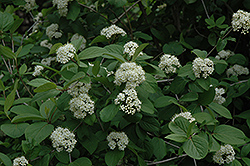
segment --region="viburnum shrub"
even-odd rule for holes
[[[183,166],[192,165],[226,165],[239,166],[250,165],[250,104],[249,53],[250,5],[248,0],[219,0],[215,1],[195,0],[53,0],[46,1],[23,0],[9,0],[0,2],[0,70],[0,119],[0,165],[12,166],[72,166],[79,165],[83,166],[159,165]]]

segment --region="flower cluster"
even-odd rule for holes
[[[75,40],[81,39],[82,41],[82,43],[79,49],[81,52],[86,46],[86,39],[82,36],[77,33],[73,35],[71,39],[71,42]]]
[[[195,122],[195,119],[190,112],[182,112],[178,114],[175,114],[172,119],[172,122],[174,122],[174,120],[178,117],[183,117],[189,121],[191,124],[194,120]]]
[[[55,61],[56,57],[50,57],[42,59],[41,63],[47,66],[50,66],[52,61]]]
[[[35,66],[35,70],[32,75],[35,76],[37,76],[41,74],[41,71],[45,68],[43,66],[37,65]]]
[[[141,68],[143,67],[139,66],[134,62],[124,62],[124,64],[123,62],[117,71],[116,71],[115,75],[115,79],[114,83],[119,86],[122,84],[120,83],[126,83],[126,88],[134,88],[140,84],[144,81],[145,81],[145,71]]]
[[[174,56],[172,56],[168,54],[164,54],[161,58],[160,61],[159,65],[158,65],[161,70],[166,70],[164,71],[168,74],[169,73],[176,73],[176,69],[180,67],[181,67],[181,65],[178,59],[179,58],[177,58]]]
[[[227,70],[226,73],[228,77],[231,75],[236,76],[244,74],[247,75],[249,74],[249,69],[246,67],[241,66],[237,64],[235,64],[235,65]]]
[[[27,159],[23,156],[19,157],[18,157],[13,160],[13,166],[25,166],[29,164]]]
[[[73,59],[75,52],[76,54],[76,50],[75,47],[71,44],[67,43],[69,44],[65,44],[65,45],[58,48],[56,54],[57,54],[56,59],[59,62],[64,64],[68,62],[72,57]]]
[[[116,146],[117,146],[119,150],[124,151],[125,147],[126,149],[126,145],[128,145],[129,141],[127,135],[123,132],[111,132],[107,137],[108,143],[109,141],[108,145],[112,151],[113,150],[114,150]]]
[[[123,36],[127,35],[126,34],[126,32],[121,28],[115,25],[111,25],[110,27],[103,28],[101,31],[101,35],[107,36],[105,37],[108,39],[110,39],[113,35],[120,34]]]
[[[139,47],[138,44],[132,41],[129,41],[131,42],[127,42],[124,46],[124,49],[123,54],[127,53],[128,55],[129,53],[129,57],[130,57],[134,55],[137,48]],[[139,56],[143,55],[143,52],[141,52],[140,51]]]
[[[238,10],[237,12],[233,14],[232,18],[232,22],[231,22],[233,30],[236,31],[240,31],[241,29],[241,33],[244,34],[249,33],[250,25],[250,13],[246,12],[242,10]]]
[[[214,70],[214,65],[212,60],[211,62],[211,60],[207,58],[203,59],[199,57],[198,57],[191,63],[193,64],[192,68],[194,73],[197,78],[200,78],[200,74],[203,72],[202,76],[206,79]]]
[[[220,150],[219,150],[214,154],[213,158],[214,162],[218,163],[219,165],[224,164],[225,161],[228,164],[234,160],[236,158],[234,157],[235,153],[233,147],[230,145],[228,144],[224,146],[221,146]]]
[[[120,104],[120,109],[127,114],[129,114],[133,115],[137,112],[140,112],[141,106],[141,101],[138,99],[136,90],[134,89],[126,89],[122,91],[123,92],[118,94],[116,99],[114,100],[116,105]]]
[[[88,93],[89,89],[90,91],[91,85],[90,83],[86,84],[85,84],[81,82],[74,82],[76,83],[72,83],[69,90],[67,91],[71,96],[76,97],[83,93]]]
[[[64,149],[66,151],[70,153],[73,149],[74,148],[77,141],[75,138],[75,134],[69,131],[69,129],[60,127],[57,127],[52,133],[50,136],[51,141],[52,139],[52,144],[54,148],[56,148],[57,151],[60,152]]]
[[[223,88],[215,88],[215,96],[213,101],[216,103],[221,104],[225,102],[227,100],[222,96],[221,95],[225,94],[225,89]]]
[[[40,46],[45,47],[49,49],[51,49],[52,45],[53,46],[51,43],[50,44],[48,40],[44,40],[40,42]]]
[[[58,13],[59,11],[60,16],[67,16],[68,8],[67,9],[68,3],[69,0],[54,0],[52,1],[53,5],[53,6],[57,5]]]
[[[27,12],[31,11],[36,5],[36,4],[35,0],[25,0],[26,4],[25,5],[21,5],[22,8],[23,6],[26,11]]]
[[[46,34],[51,40],[54,36],[56,38],[60,38],[62,35],[62,33],[58,31],[59,25],[57,24],[52,24],[46,28]]]
[[[214,57],[219,60],[221,59],[225,59],[226,61],[229,57],[234,55],[235,53],[229,50],[223,50],[219,52],[217,56]]]

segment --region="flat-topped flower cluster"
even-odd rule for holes
[[[198,57],[193,61],[192,65],[193,64],[192,68],[194,73],[197,78],[200,78],[202,73],[202,77],[206,79],[209,75],[213,73],[214,69],[214,66],[213,61],[207,58],[203,59],[199,57]]]
[[[138,44],[132,41],[129,41],[131,42],[127,42],[124,46],[124,49],[123,54],[127,54],[126,53],[130,56],[128,57],[132,57],[135,53],[136,49],[140,46]],[[143,52],[141,52],[140,51],[139,56],[143,55]]]
[[[108,39],[110,39],[113,35],[117,35],[119,34],[123,36],[127,35],[126,34],[126,32],[121,28],[115,25],[110,25],[112,26],[108,27],[102,29],[100,34],[103,35]]]
[[[29,164],[27,159],[23,156],[19,157],[18,157],[13,160],[13,166],[25,166]]]
[[[159,68],[167,73],[167,74],[172,73],[176,73],[177,68],[180,68],[181,66],[180,62],[179,62],[178,58],[175,57],[175,56],[167,54],[164,54],[160,59]]]
[[[194,121],[195,121],[195,119],[190,112],[182,112],[178,114],[175,114],[172,119],[172,122],[174,122],[174,120],[178,117],[182,117],[186,119],[191,123]]]
[[[246,12],[242,10],[238,10],[237,12],[233,14],[232,18],[232,22],[231,22],[233,30],[236,31],[240,31],[241,29],[241,33],[245,35],[245,34],[249,33],[250,25],[250,13]]]
[[[227,100],[221,95],[225,94],[225,89],[223,88],[215,88],[215,96],[213,101],[216,103],[221,104],[225,102]]]
[[[232,146],[228,144],[224,145],[226,146],[221,146],[220,150],[216,152],[213,156],[213,158],[214,162],[218,163],[220,165],[225,163],[226,162],[228,164],[234,160],[236,158],[234,157],[235,153],[234,150]]]
[[[126,149],[126,145],[128,145],[129,141],[127,135],[123,132],[111,132],[107,137],[107,141],[109,142],[108,145],[112,151],[113,150],[117,147],[115,146],[117,146],[119,150],[124,151],[125,147]]]

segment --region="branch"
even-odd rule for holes
[[[158,80],[157,83],[162,82],[169,82],[175,80],[173,79],[166,79],[164,80]]]
[[[202,4],[208,19],[210,19],[209,15],[204,2],[205,1],[201,0]]]
[[[230,85],[230,86],[234,86],[234,85],[246,82],[248,82],[248,80],[244,80],[231,84]]]
[[[187,156],[187,154],[185,154],[183,155],[171,158],[165,160],[154,162],[147,163],[147,165],[154,165],[166,162],[179,158]]]

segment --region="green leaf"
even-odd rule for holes
[[[19,54],[17,50],[16,54],[16,58],[17,56],[19,58],[28,54],[34,46],[34,44],[29,44],[25,45],[25,46],[21,48],[20,52]]]
[[[47,83],[51,82],[43,78],[37,78],[35,79],[34,79],[27,83],[29,85],[34,87],[38,87],[46,83]]]
[[[164,138],[169,139],[177,142],[181,142],[179,143],[184,142],[187,140],[187,137],[183,135],[175,134],[171,134],[167,136]]]
[[[198,123],[203,124],[210,125],[214,125],[217,121],[218,123],[218,121],[214,119],[211,115],[205,112],[201,112],[193,114],[193,116],[196,120]]]
[[[204,106],[209,104],[213,101],[215,94],[215,89],[212,87],[207,90],[209,91],[205,91],[202,93],[197,94],[199,95],[198,102],[203,105],[204,105]]]
[[[208,41],[211,46],[215,46],[216,42],[217,38],[216,40],[216,34],[214,33],[210,33],[208,37]]]
[[[45,102],[41,104],[40,109],[40,113],[44,118],[48,119],[49,118],[52,111],[55,106],[55,103],[53,101],[49,100],[45,101]]]
[[[1,54],[8,58],[12,59],[16,59],[15,55],[11,50],[10,48],[6,46],[0,45],[0,54]]]
[[[29,113],[31,114],[40,115],[39,111],[35,108],[31,106],[25,105],[20,105],[12,107],[10,111],[14,113],[19,115],[20,114],[29,114]]]
[[[157,108],[161,108],[169,105],[173,103],[169,100],[177,100],[175,98],[168,96],[162,96],[158,98],[157,98],[154,103],[154,106]]]
[[[188,63],[190,64],[187,64],[179,69],[178,71],[178,75],[179,77],[183,77],[190,76],[188,77],[192,80],[195,80],[196,78],[193,72],[192,68],[192,64]]]
[[[1,130],[7,135],[12,138],[17,138],[21,137],[24,133],[25,129],[30,125],[27,123],[22,123],[18,124],[5,124],[1,125]]]
[[[98,73],[99,73],[100,69],[100,61],[95,60],[97,61],[94,62],[94,66],[92,68],[92,72],[96,77]]]
[[[209,107],[215,111],[215,112],[224,117],[228,119],[232,119],[232,116],[229,110],[225,107],[217,103],[212,102],[212,103],[209,104]]]
[[[45,120],[45,118],[40,115],[33,114],[27,113],[25,114],[21,114],[16,116],[12,119],[11,123],[15,123],[31,120]]]
[[[117,105],[111,104],[103,108],[100,112],[100,117],[103,122],[107,122],[112,120],[115,116],[119,110],[119,107]]]
[[[149,43],[145,43],[141,45],[136,49],[136,50],[133,56],[132,57],[132,61],[131,59],[132,62],[136,60],[136,59],[139,55],[139,54],[143,49],[149,45]]]
[[[156,111],[153,104],[152,105],[151,101],[146,98],[141,98],[142,105],[141,106],[141,111],[142,111],[149,114],[154,114],[155,111],[156,113]]]
[[[25,73],[27,70],[27,66],[28,65],[24,64],[19,68],[19,74],[21,75],[25,74]]]
[[[139,31],[136,32],[132,34],[136,37],[139,38],[146,40],[152,40],[153,38],[147,34]]]
[[[180,98],[180,101],[188,102],[192,101],[196,101],[198,98],[198,94],[194,92],[190,92],[186,94]]]
[[[156,137],[154,137],[151,141],[150,143],[153,145],[153,152],[157,159],[158,160],[160,160],[164,158],[165,155],[166,157],[167,150],[166,145],[163,139]]]
[[[10,33],[14,33],[19,27],[23,22],[25,20],[22,18],[18,18],[20,19],[16,19],[10,29]]]
[[[77,73],[68,81],[64,87],[64,89],[67,89],[71,84],[72,83],[85,77],[87,75],[83,72],[79,72]]]
[[[186,85],[188,82],[189,81],[185,79],[185,78],[177,76],[171,84],[169,90],[175,94],[179,94],[180,93],[184,90]]]
[[[220,150],[221,146],[212,136],[212,135],[209,134],[209,148],[210,152],[215,152],[219,150]]]
[[[13,17],[10,13],[4,12],[5,13],[1,12],[0,13],[0,31],[8,31],[11,27],[14,22],[14,18]]]
[[[102,35],[98,35],[100,36],[95,37],[92,41],[90,45],[94,44],[95,43],[104,42],[108,42],[108,38],[107,40],[106,36]]]
[[[73,1],[69,6],[69,12],[67,14],[67,19],[72,19],[70,20],[75,21],[79,14],[80,14],[80,10],[81,8],[77,1]]]
[[[229,58],[227,61],[229,63],[233,65],[234,64],[245,65],[247,61],[246,57],[244,55],[240,54],[236,54],[230,57]]]
[[[113,53],[121,55],[123,55],[123,50],[124,50],[123,46],[115,44],[110,44],[112,45],[108,45],[104,47],[109,53]]]
[[[222,40],[220,37],[219,40],[218,40],[216,49],[218,53],[219,52],[221,51],[226,47],[227,43],[227,40],[225,39]]]
[[[82,157],[77,159],[76,160],[69,164],[69,166],[92,166],[92,162],[87,158],[86,157]]]
[[[102,57],[107,58],[111,57],[116,59],[122,63],[124,63],[126,60],[123,58],[124,57],[119,54],[113,53],[107,53],[107,52],[102,55],[104,56]]]
[[[14,88],[11,92],[7,97],[4,103],[4,111],[7,117],[9,118],[8,114],[8,110],[10,109],[13,104],[15,99],[15,94],[17,89],[18,81],[20,80],[16,80],[14,84]]]
[[[236,159],[234,160],[233,160],[231,165],[229,166],[242,166],[242,164]]]
[[[12,166],[12,163],[9,157],[6,155],[0,152],[0,161],[3,162],[4,165],[7,166]]]
[[[169,44],[165,44],[163,47],[163,52],[167,54],[176,55],[178,56],[179,55],[183,53],[184,51],[184,49],[180,43],[174,42],[170,42]]]
[[[206,51],[202,51],[198,49],[195,49],[190,52],[193,53],[199,57],[203,59],[206,58],[207,54],[207,52]]]
[[[5,87],[2,80],[0,78],[0,89],[4,91],[5,89]]]
[[[125,151],[113,150],[115,151],[110,151],[105,154],[105,163],[109,166],[116,166],[121,159],[123,158],[125,153],[123,152]]]
[[[208,91],[210,87],[211,83],[210,78],[209,76],[207,79],[202,78],[196,79],[196,81],[204,90]]]
[[[37,145],[39,144],[51,134],[54,128],[54,126],[45,122],[37,122],[30,125],[30,126],[26,128],[25,133],[25,138],[31,142],[34,144],[32,145]]]
[[[93,154],[95,151],[97,149],[99,140],[97,138],[94,134],[90,134],[88,137],[84,137],[84,138],[80,140],[81,145],[91,154]]]
[[[194,135],[193,137],[183,144],[183,149],[187,155],[191,157],[192,158],[197,159],[199,160],[203,158],[207,155],[208,151],[208,143],[206,139],[198,135]]]
[[[58,48],[64,45],[61,43],[57,43],[53,45],[50,50],[49,55],[52,54],[56,53]]]
[[[186,136],[188,129],[188,127],[190,124],[188,120],[182,117],[177,117],[174,121],[173,123],[172,120],[169,124],[169,129],[174,133],[180,135]]]
[[[250,144],[247,144],[243,146],[241,150],[241,156],[244,157],[242,156],[247,156],[250,152]]]
[[[44,92],[52,89],[56,89],[57,87],[57,85],[56,84],[51,82],[48,82],[40,86],[35,89],[34,88],[34,92],[39,93],[40,92]]]
[[[81,52],[78,56],[79,60],[91,59],[94,58],[99,57],[103,55],[103,53],[107,52],[107,50],[103,48],[95,46],[94,46],[87,48]]]
[[[57,96],[60,92],[60,91],[53,89],[45,92],[43,92],[38,93],[33,97],[33,101],[39,101],[48,99],[48,98]]]
[[[221,17],[216,20],[216,25],[218,26],[222,24],[225,20],[225,16],[223,16]]]
[[[227,125],[220,125],[216,127],[213,134],[214,138],[215,138],[220,141],[224,143],[233,145],[244,144],[246,143],[245,138],[246,140],[246,137],[244,133],[240,130],[234,127]]]
[[[187,3],[185,4],[191,4],[197,1],[198,0],[183,0]]]
[[[144,116],[139,123],[140,127],[146,131],[153,132],[159,131],[160,129],[160,124],[156,119],[152,117],[148,117]]]
[[[116,6],[117,7],[121,7],[127,3],[127,0],[108,0],[108,2],[112,5]]]

